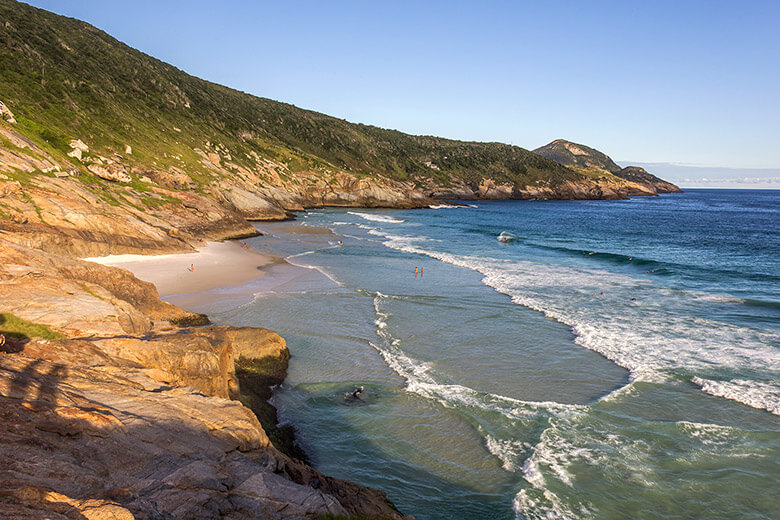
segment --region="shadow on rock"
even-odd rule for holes
[[[402,518],[381,492],[323,476],[311,468],[278,452],[271,444],[253,413],[238,402],[206,395],[192,387],[167,385],[150,377],[148,367],[114,359],[90,342],[69,340],[31,340],[18,354],[0,354],[0,505],[0,518],[110,518],[118,520],[143,519],[300,519],[326,515],[362,515],[374,518]]]

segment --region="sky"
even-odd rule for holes
[[[697,183],[780,188],[780,1],[554,1],[364,1],[136,0],[28,0],[31,5],[87,21],[129,45],[196,76],[237,89],[352,121],[418,134],[479,141],[498,141],[533,149],[560,137],[593,147],[615,158],[619,164],[661,164],[667,179],[692,186]]]

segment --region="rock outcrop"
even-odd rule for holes
[[[17,122],[14,115],[8,107],[0,100],[0,119],[4,120],[11,124],[16,124]]]
[[[67,336],[61,340],[8,337],[0,353],[0,518],[99,519],[242,519],[246,518],[303,519],[328,514],[398,519],[402,517],[379,491],[324,476],[298,460],[288,457],[275,448],[255,414],[236,399],[251,393],[253,388],[241,388],[236,368],[252,365],[254,373],[278,379],[285,370],[289,353],[283,339],[267,329],[206,326],[182,329],[174,324],[203,322],[203,318],[160,301],[153,285],[138,280],[127,271],[26,248],[0,239],[0,312],[43,324]]]
[[[648,172],[643,168],[636,166],[627,166],[614,174],[617,176],[633,182],[652,187],[657,193],[678,193],[683,192],[679,187]]]

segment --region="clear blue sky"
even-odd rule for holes
[[[780,168],[780,1],[695,1],[535,2],[384,1],[302,1],[100,0],[30,0],[33,5],[90,22],[128,44],[199,77],[249,92],[350,120],[404,131],[462,139],[506,142],[532,149],[559,137],[593,146],[621,161],[677,163],[738,168]]]

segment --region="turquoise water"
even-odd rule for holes
[[[258,225],[268,235],[249,240],[253,248],[278,254],[302,268],[243,306],[211,314],[216,322],[271,327],[286,338],[292,354],[289,377],[274,398],[282,419],[298,427],[300,443],[323,472],[383,489],[400,509],[421,519],[611,518],[779,518],[780,458],[780,191],[692,190],[684,194],[619,201],[536,201],[480,202],[469,208],[416,210],[320,210],[302,214],[295,226],[330,228],[335,234],[291,233],[290,223]],[[361,401],[344,400],[344,394],[360,384],[366,388]],[[516,237],[504,244],[495,239],[503,231]]]

